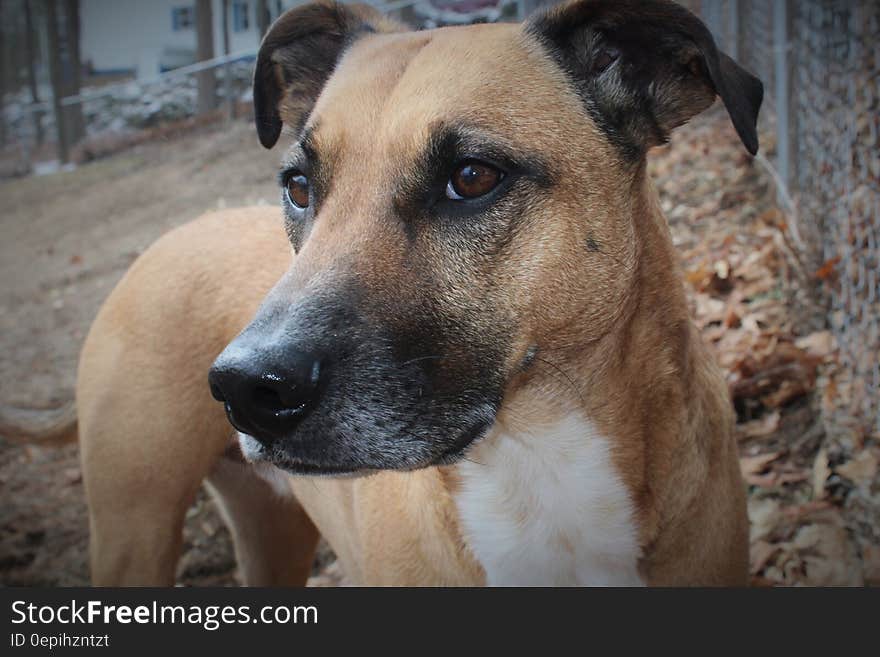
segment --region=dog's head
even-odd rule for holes
[[[249,325],[217,359],[210,376],[213,394],[225,403],[230,420],[242,433],[245,455],[300,473],[336,473],[415,468],[453,462],[490,427],[510,387],[522,384],[543,353],[576,348],[607,333],[631,284],[639,254],[633,219],[634,186],[644,173],[644,152],[720,95],[748,151],[757,151],[755,124],[762,93],[762,84],[718,51],[707,28],[685,9],[666,1],[579,0],[538,15],[522,25],[483,25],[410,33],[366,7],[315,3],[288,12],[272,26],[260,49],[253,84],[259,141],[272,148],[285,123],[296,136],[280,172],[285,225],[296,257]]]

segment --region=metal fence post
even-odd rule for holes
[[[790,173],[789,104],[788,36],[788,13],[787,0],[773,0],[773,51],[774,73],[774,94],[777,136],[777,170],[782,181],[788,188],[791,178]]]
[[[729,56],[735,60],[739,59],[739,4],[738,0],[728,0],[728,43],[725,45]]]
[[[720,43],[721,41],[720,22],[719,18],[720,0],[701,0],[700,7],[700,13],[716,41]]]

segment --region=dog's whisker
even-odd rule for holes
[[[438,360],[444,357],[440,355],[430,355],[428,356],[417,357],[406,361],[400,364],[400,367],[406,366],[406,365],[417,362],[427,360]]]
[[[575,382],[568,373],[567,373],[558,365],[546,359],[536,355],[535,360],[551,367],[562,376],[577,396],[583,407],[586,407],[586,402],[580,390],[577,386]]]
[[[599,254],[607,257],[614,261],[618,265],[626,272],[629,272],[633,270],[635,266],[635,262],[631,262],[628,264],[610,252],[599,249],[600,250],[594,251]]]

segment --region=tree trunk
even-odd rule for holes
[[[231,120],[235,115],[235,100],[233,96],[231,64],[227,61],[224,65],[224,92],[228,106],[228,116]],[[222,13],[223,49],[224,55],[228,57],[230,53],[229,14],[229,0],[222,0],[221,5]]]
[[[79,0],[65,0],[65,35],[67,47],[67,56],[64,61],[65,70],[64,79],[65,86],[64,90],[66,97],[80,94],[81,83],[80,30]],[[82,103],[65,106],[65,119],[68,123],[68,131],[71,145],[76,144],[85,136],[85,124]]]
[[[62,6],[65,11],[63,33],[59,28],[58,3],[51,1],[46,3],[46,18],[49,49],[49,67],[58,142],[58,155],[62,163],[67,163],[70,159],[70,150],[84,135],[84,124],[81,103],[62,105],[63,97],[78,95],[80,88],[79,35],[79,21],[78,0],[66,0]]]
[[[214,56],[212,5],[211,0],[197,0],[196,5],[197,46],[197,61],[211,60]],[[202,114],[212,111],[216,106],[216,80],[213,68],[198,72],[198,113]]]
[[[6,42],[3,34],[4,30],[0,26],[0,145],[4,145],[6,141],[6,125],[4,109],[5,109],[5,97],[7,89],[5,59]],[[3,20],[3,12],[2,1],[0,1],[0,20]]]
[[[57,7],[54,1],[46,2],[46,19],[49,55],[49,71],[52,90],[52,100],[56,127],[58,155],[59,159],[62,163],[67,163],[69,159],[70,144],[66,127],[66,123],[63,119],[63,110],[61,100],[63,96],[62,73],[62,59],[57,17]]]
[[[30,0],[24,0],[25,31],[25,54],[27,62],[27,68],[28,84],[32,103],[37,105],[40,101],[36,75],[36,65],[38,58],[35,29]],[[44,138],[41,111],[33,111],[31,114],[34,128],[35,140],[37,145],[43,144]]]
[[[255,8],[256,14],[256,20],[258,35],[258,40],[261,41],[269,27],[270,17],[268,7],[267,0],[257,0]]]

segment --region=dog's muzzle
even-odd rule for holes
[[[492,364],[504,360],[498,350],[461,347],[458,330],[441,331],[434,315],[410,308],[391,315],[374,310],[389,305],[350,284],[330,286],[324,281],[325,288],[305,295],[282,288],[275,298],[270,295],[249,325],[230,342],[211,367],[208,378],[212,395],[223,403],[230,423],[240,432],[243,455],[251,462],[268,462],[290,473],[330,475],[413,469],[454,462],[491,426],[502,396],[504,377]]]

